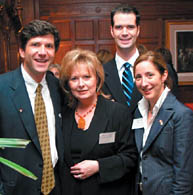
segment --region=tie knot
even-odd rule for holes
[[[41,83],[40,85],[39,83],[36,89],[36,93],[41,93],[42,87]]]
[[[127,62],[124,64],[124,67],[128,69],[129,68],[131,67],[131,64]]]

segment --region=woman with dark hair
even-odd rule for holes
[[[176,194],[187,195],[192,195],[193,189],[193,171],[192,167],[193,163],[193,112],[177,100],[175,96],[170,91],[170,82],[168,79],[168,75],[167,66],[161,55],[158,53],[149,51],[146,53],[141,55],[136,61],[134,65],[134,73],[136,85],[143,98],[139,101],[138,106],[135,112],[132,128],[135,133],[135,138],[137,147],[140,154],[138,182],[138,190],[139,194],[148,195],[172,195]]]

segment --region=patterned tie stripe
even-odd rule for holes
[[[45,106],[41,92],[42,86],[43,85],[39,84],[36,90],[35,105],[35,121],[41,148],[43,159],[43,168],[42,179],[41,192],[45,195],[49,194],[54,187],[55,185],[54,171],[51,159],[50,144],[49,136],[48,131],[47,117],[46,114]]]
[[[122,76],[122,86],[124,93],[126,97],[128,106],[130,106],[131,97],[131,93],[132,95],[134,85],[131,71],[130,70],[131,65],[129,63],[125,63],[124,65],[125,69]]]

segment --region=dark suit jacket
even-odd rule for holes
[[[74,164],[71,155],[71,135],[74,118],[74,110],[69,108],[70,109],[65,110],[63,123],[64,145],[65,150],[64,154],[64,158],[66,162],[65,166],[64,175],[64,186],[65,188],[63,194],[74,195],[74,189],[76,188],[76,184],[79,183],[82,194],[87,195],[128,195],[132,194],[130,186],[130,179],[133,169],[136,165],[137,155],[138,157],[137,150],[135,144],[133,132],[131,130],[131,122],[127,107],[117,103],[108,100],[101,96],[99,96],[94,116],[90,125],[90,129],[88,131],[89,136],[89,140],[87,140],[87,149],[83,151],[81,157],[80,161],[87,160],[98,160],[99,164],[99,173],[96,174],[84,180],[78,180],[74,179],[70,172],[70,167]],[[116,132],[116,137],[114,143],[99,144],[99,135],[102,133],[106,133],[108,132]]]
[[[33,114],[29,98],[21,72],[20,67],[14,71],[4,74],[0,76],[0,137],[5,138],[19,138],[26,139],[31,141],[28,146],[24,149],[19,149],[7,148],[3,150],[0,150],[0,155],[10,160],[15,162],[33,172],[39,179],[35,181],[22,175],[19,173],[7,167],[0,164],[0,183],[1,191],[3,190],[6,195],[22,195],[26,194],[31,195],[40,195],[43,161],[39,142]],[[56,124],[56,141],[57,149],[59,157],[59,167],[62,162],[63,154],[63,143],[61,127],[61,102],[60,91],[57,79],[52,75],[49,72],[46,77],[52,100],[54,109]]]
[[[143,195],[193,195],[193,112],[188,108],[181,104],[175,97],[172,93],[169,93],[161,107],[151,128],[150,133],[148,137],[145,145],[143,149],[142,164],[142,169]],[[135,137],[137,146],[139,153],[141,150],[143,132],[144,128],[140,128],[136,129],[132,129],[135,131]],[[138,109],[137,109],[135,113],[135,119],[142,117]]]
[[[107,63],[103,65],[105,73],[105,82],[103,88],[103,92],[106,94],[110,94],[112,99],[116,101],[117,102],[119,102],[128,106],[126,102],[126,98],[123,92],[122,86],[120,80],[116,64],[115,59],[113,59]],[[132,94],[131,99],[131,104],[128,108],[130,113],[132,113],[136,108],[138,102],[141,98],[141,94],[138,91],[136,87],[136,85],[134,85],[133,93]]]
[[[178,90],[178,77],[177,73],[174,68],[173,65],[174,64],[167,64],[168,71],[169,77],[170,77],[172,81],[172,86],[173,84],[171,92],[176,96],[178,93],[177,94]]]

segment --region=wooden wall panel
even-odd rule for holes
[[[23,24],[27,23],[31,20],[37,18],[43,19],[51,22],[58,28],[61,38],[61,44],[56,56],[55,62],[60,63],[63,56],[66,52],[73,48],[78,47],[89,49],[96,52],[100,49],[107,49],[114,53],[115,49],[114,42],[110,33],[110,11],[116,6],[122,3],[128,3],[133,6],[137,7],[141,15],[141,32],[137,43],[144,44],[149,49],[154,49],[166,45],[165,40],[165,27],[164,22],[167,20],[193,20],[193,13],[192,9],[193,5],[193,0],[164,0],[160,1],[154,0],[145,1],[137,0],[67,0],[21,0],[23,9],[22,13],[23,17]],[[11,44],[10,55],[11,55],[8,69],[15,69],[18,65],[18,57],[14,40]],[[5,60],[3,54],[3,49],[1,46],[0,51],[0,73],[5,72]],[[188,89],[193,89],[189,86],[180,86],[180,94],[182,94]],[[2,46],[2,38],[0,38],[0,43]],[[183,96],[178,95],[183,101]]]
[[[75,20],[75,41],[86,40],[94,40],[94,21],[90,20]]]
[[[87,49],[88,50],[95,51],[95,44],[85,44],[87,43],[81,44],[82,43],[78,44],[75,44],[75,47],[78,48]]]
[[[62,42],[61,41],[60,46],[56,54],[55,60],[54,63],[61,64],[62,59],[66,52],[72,49],[73,47],[72,48],[72,43],[71,42],[65,43],[66,42]]]
[[[80,47],[78,48],[88,49],[96,52],[100,49],[103,48],[107,49],[113,53],[115,52],[114,41],[111,36],[110,31],[110,20],[106,18],[94,17],[90,19],[87,17],[76,18],[66,19],[55,17],[50,17],[44,18],[46,17],[43,18],[47,20],[56,26],[60,33],[61,39],[61,44],[60,48],[56,57],[56,61],[58,62],[62,55],[63,54],[71,48]],[[64,50],[63,52],[61,48],[68,48]],[[67,47],[64,46],[67,45]],[[70,48],[69,46],[70,43]]]
[[[3,36],[1,32],[0,33],[0,41],[1,45],[0,50],[0,73],[6,72],[5,71],[5,60],[4,51],[4,47]]]
[[[60,33],[61,40],[64,41],[72,41],[71,37],[72,35],[71,25],[71,21],[69,20],[55,20],[51,21],[52,23],[53,24],[54,24]]]
[[[193,102],[193,85],[189,86],[179,86],[178,90],[177,97],[180,101],[184,103],[188,103]]]
[[[84,45],[84,41],[86,46],[94,43],[88,41],[94,40],[95,48],[96,53],[100,48],[108,48],[112,51],[114,51],[113,41],[110,32],[110,15],[111,9],[121,3],[128,3],[128,0],[117,1],[119,0],[88,0],[90,1],[82,0],[57,0],[57,2],[49,0],[42,0],[39,2],[40,14],[40,18],[49,20],[53,18],[61,20],[65,18],[70,20],[76,24],[73,25],[72,32],[73,47],[77,45]],[[134,6],[138,8],[141,14],[141,33],[139,38],[138,43],[143,44],[149,49],[154,49],[161,46],[165,44],[164,41],[164,35],[165,31],[164,26],[164,20],[174,18],[179,18],[183,16],[185,18],[193,18],[193,14],[189,8],[190,5],[193,5],[190,1],[184,0],[183,3],[179,0],[173,0],[169,1],[165,0],[161,1],[151,0],[147,2],[138,0],[130,0],[129,3]],[[80,23],[77,23],[77,20],[80,20]],[[78,41],[83,41],[80,43],[76,42]],[[183,6],[183,9],[180,8]]]
[[[51,0],[41,0],[39,5],[40,11],[40,18],[49,20],[51,19],[58,20],[62,20],[67,19],[71,21],[71,28],[72,32],[70,34],[72,42],[72,48],[79,47],[92,50],[96,52],[100,49],[107,49],[113,53],[115,52],[114,42],[111,36],[110,31],[110,12],[112,8],[121,3],[129,3],[132,5],[137,7],[141,14],[141,32],[138,41],[139,44],[143,44],[149,49],[154,49],[165,45],[165,28],[164,21],[170,19],[193,19],[193,14],[192,9],[193,5],[193,1],[185,0],[184,1],[178,0],[164,0],[160,1],[154,0],[145,1],[137,0],[120,0],[122,1],[114,0],[55,0],[54,2]],[[180,86],[178,95],[180,100],[184,102],[193,101],[193,97],[186,95],[190,99],[186,99],[182,97],[185,90],[188,95],[187,90],[192,90],[192,86]],[[68,44],[68,42],[63,39],[62,42],[63,45]],[[63,29],[59,29],[63,34],[68,33]]]
[[[110,28],[111,24],[110,19],[102,18],[103,19],[99,19],[98,22],[97,29],[98,27],[98,39],[101,40],[113,40],[110,32]]]
[[[105,49],[109,51],[113,54],[115,54],[116,49],[114,43],[102,43],[104,44],[99,44],[98,50],[101,49]]]
[[[21,0],[23,11],[22,9],[22,13],[23,23],[24,25],[34,19],[38,17],[36,16],[39,16],[39,0]]]
[[[162,24],[159,19],[155,20],[150,19],[148,20],[142,20],[140,26],[140,33],[138,41],[138,43],[143,44],[149,49],[154,49],[161,46],[161,42],[160,41],[162,38]]]
[[[10,64],[8,64],[8,71],[14,70],[14,69],[20,65],[20,61],[18,49],[18,45],[16,44],[12,44],[12,46],[10,50]]]

